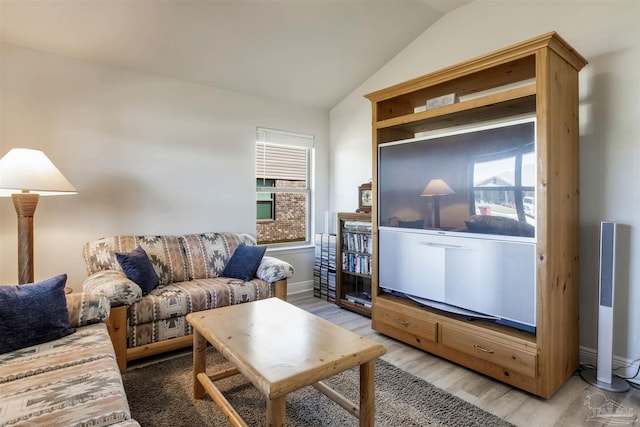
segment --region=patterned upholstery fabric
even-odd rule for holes
[[[79,328],[75,333],[54,341],[0,355],[0,426],[104,426],[108,425],[139,426],[131,417],[119,370],[105,323],[99,323]]]
[[[190,326],[185,320],[186,314],[199,311],[236,304],[268,298],[272,296],[270,283],[257,279],[246,282],[240,280],[220,277],[211,279],[198,279],[172,284],[155,290],[128,308],[128,347],[133,347],[191,334]]]
[[[99,294],[75,293],[67,295],[67,305],[70,327],[74,328],[104,321],[109,316],[110,310],[110,304],[109,300],[106,296]]]
[[[113,236],[86,243],[83,249],[83,255],[89,275],[102,270],[122,270],[116,258],[115,252],[131,252],[139,245],[145,250],[159,278],[159,285],[163,285],[188,280],[187,264],[180,237],[176,236]]]
[[[272,283],[281,280],[291,278],[295,272],[293,268],[289,263],[284,263],[280,260],[274,257],[264,256],[260,264],[256,273],[256,277],[267,282]]]
[[[193,234],[182,236],[182,243],[185,251],[190,279],[199,279],[220,277],[227,262],[237,247],[242,243],[249,245],[256,245],[256,241],[254,237],[248,234],[221,232],[210,232],[212,233]]]
[[[256,245],[256,239],[250,234],[225,232],[210,232],[178,236],[116,236],[103,238],[84,244],[83,255],[89,275],[83,285],[84,292],[99,293],[109,297],[111,306],[128,305],[127,347],[131,348],[191,334],[190,327],[184,318],[187,313],[267,298],[273,296],[273,283],[293,276],[293,266],[274,257],[263,257],[255,278],[246,282],[240,280],[220,277],[229,259],[239,244]],[[139,245],[146,251],[160,279],[160,285],[143,297],[140,287],[126,278],[115,256],[115,252],[129,252]]]
[[[112,306],[130,305],[142,297],[142,289],[135,283],[127,278],[121,270],[103,270],[91,275],[83,282],[83,293],[101,294],[108,297]]]

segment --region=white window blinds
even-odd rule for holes
[[[275,179],[297,181],[306,181],[308,177],[309,167],[309,149],[314,147],[314,138],[310,136],[262,128],[257,128],[256,156],[256,177],[263,179]]]
[[[282,146],[263,143],[256,143],[256,174],[257,178],[266,179],[274,179],[304,181],[307,179],[307,149],[305,148]]]

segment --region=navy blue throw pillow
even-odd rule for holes
[[[63,274],[40,282],[20,285],[0,286],[0,354],[39,344],[66,336],[73,333],[74,329],[70,328],[65,291],[67,276]]]
[[[246,245],[241,243],[234,252],[226,265],[222,275],[224,277],[240,279],[244,281],[248,281],[255,277],[256,272],[266,250],[266,246],[260,246]]]
[[[159,283],[159,279],[157,274],[154,269],[152,264],[143,248],[139,246],[129,253],[116,252],[116,257],[127,278],[139,285],[142,290],[142,294],[146,295],[154,289]]]

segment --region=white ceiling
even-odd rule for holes
[[[52,53],[159,75],[297,104],[329,109],[335,105],[447,12],[473,0],[109,0],[0,0],[0,42]]]

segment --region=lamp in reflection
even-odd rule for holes
[[[428,197],[432,197],[434,206],[434,228],[440,228],[440,211],[439,200],[441,196],[453,194],[455,193],[444,180],[440,179],[431,179],[421,194],[421,196]]]

